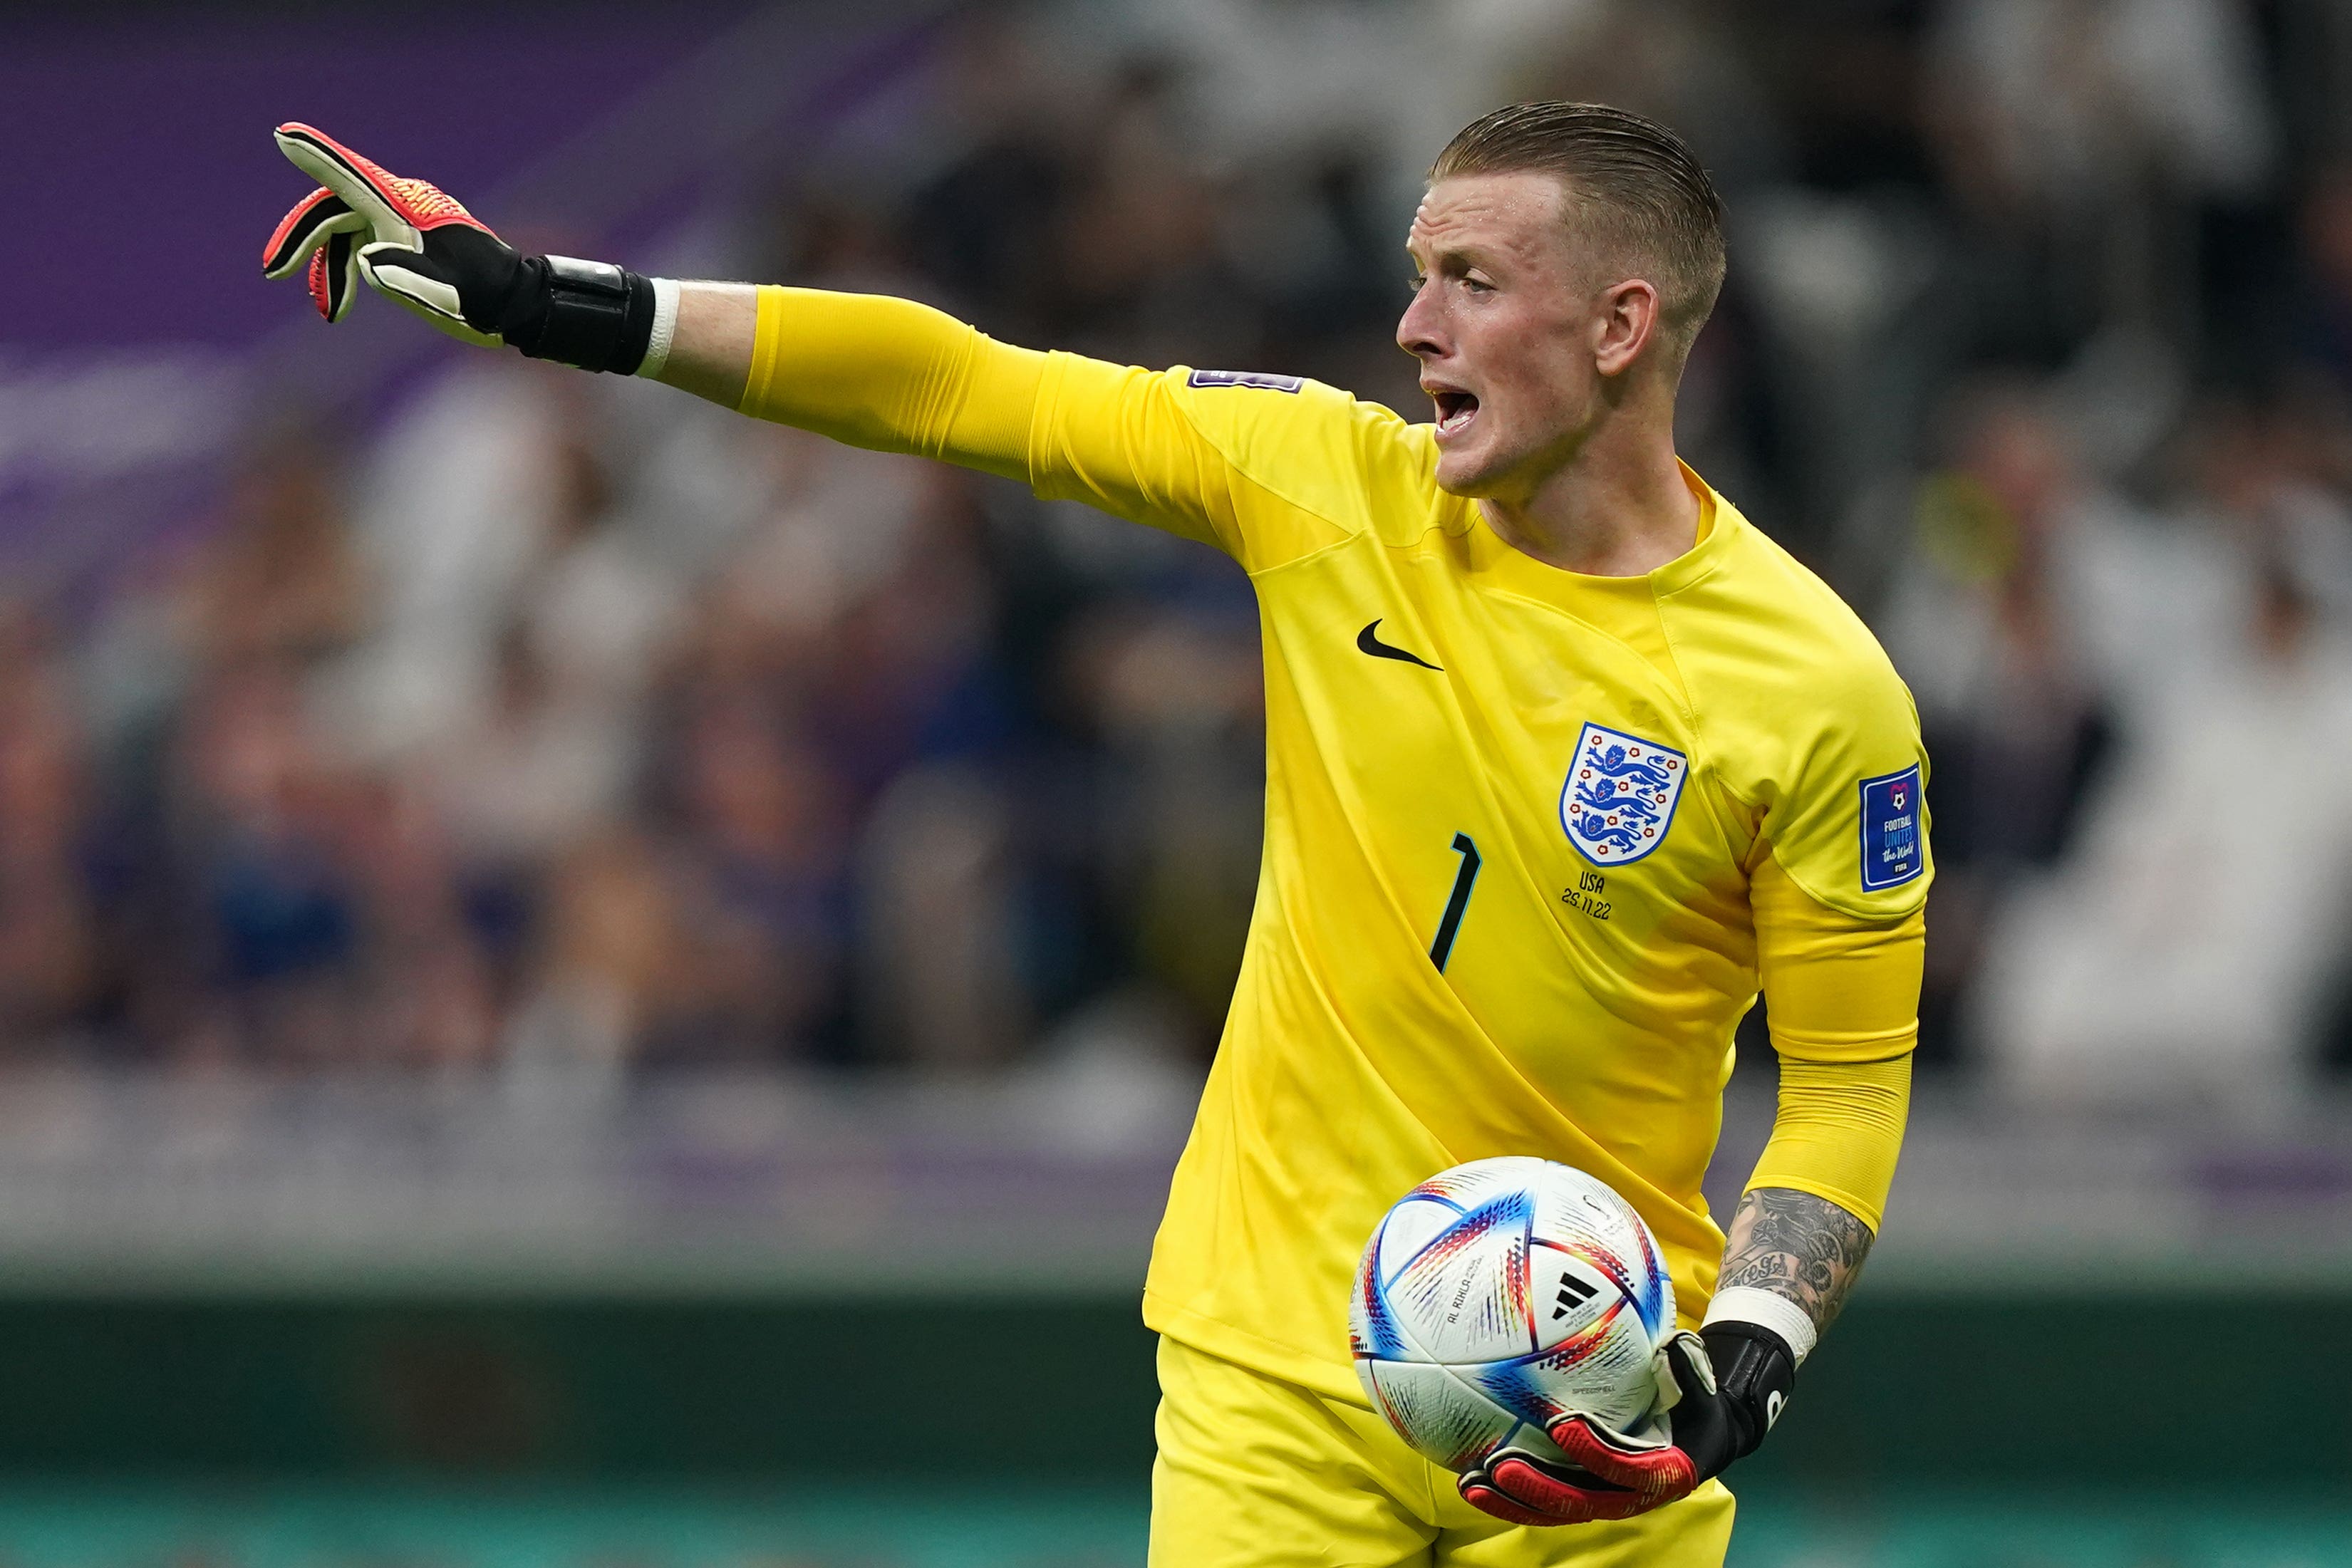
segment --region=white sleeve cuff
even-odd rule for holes
[[[650,340],[642,361],[635,373],[640,377],[657,378],[666,366],[674,340],[679,308],[680,286],[676,280],[655,277],[650,281],[655,291],[656,309]]]
[[[1770,1330],[1787,1342],[1796,1361],[1801,1364],[1818,1339],[1818,1332],[1810,1315],[1800,1305],[1770,1291],[1740,1285],[1721,1290],[1712,1297],[1701,1328],[1726,1321],[1745,1322]]]

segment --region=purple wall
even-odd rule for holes
[[[0,272],[11,309],[0,314],[0,598],[85,599],[150,542],[201,519],[220,468],[252,418],[292,406],[358,414],[457,349],[367,301],[331,335],[315,318],[299,282],[263,280],[258,256],[277,220],[310,188],[268,136],[283,120],[307,120],[398,172],[439,183],[522,246],[629,258],[705,202],[754,188],[919,68],[941,6],[917,0],[871,15],[829,5],[691,3],[628,8],[427,5],[401,26],[363,14],[305,22],[300,12],[104,16],[80,21],[9,19],[0,41],[0,209],[10,224]]]
[[[298,287],[265,285],[257,260],[274,223],[309,187],[272,145],[268,130],[282,120],[306,119],[402,173],[419,173],[459,193],[488,191],[735,22],[745,7],[663,5],[604,11],[425,8],[414,31],[361,16],[305,24],[299,11],[210,17],[163,12],[70,25],[11,18],[0,74],[0,204],[11,231],[5,268],[13,308],[0,323],[0,344],[47,347],[190,342],[237,347],[287,320]]]

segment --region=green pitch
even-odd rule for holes
[[[739,1568],[754,1563],[805,1568],[1142,1568],[1145,1501],[1135,1490],[1033,1491],[995,1487],[963,1497],[912,1500],[898,1492],[798,1487],[762,1492],[675,1489],[403,1486],[16,1486],[0,1489],[0,1550],[12,1568],[150,1568],[161,1562],[202,1562],[209,1568],[375,1568],[386,1563],[430,1563],[440,1568]],[[2352,1500],[2313,1494],[2267,1507],[2198,1506],[2151,1494],[2027,1495],[1908,1490],[1856,1508],[1778,1497],[1744,1502],[1730,1568],[2326,1568],[2352,1563]]]

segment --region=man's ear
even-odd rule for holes
[[[1633,365],[1660,331],[1660,299],[1656,287],[1643,279],[1632,278],[1610,286],[1602,294],[1595,327],[1594,347],[1596,370],[1605,378],[1619,375]]]

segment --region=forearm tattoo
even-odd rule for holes
[[[1744,1286],[1764,1289],[1794,1301],[1811,1316],[1818,1329],[1825,1332],[1842,1308],[1873,1242],[1874,1233],[1862,1220],[1837,1205],[1793,1189],[1764,1187],[1745,1194],[1733,1217],[1718,1289]]]

